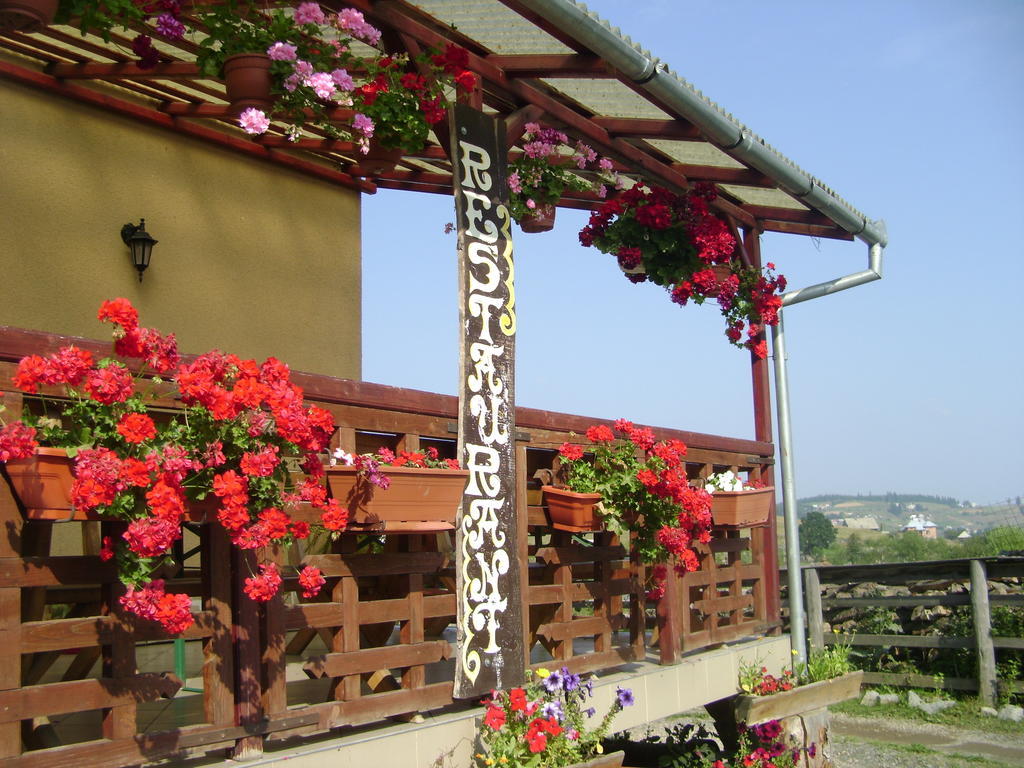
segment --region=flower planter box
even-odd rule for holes
[[[622,750],[598,756],[588,761],[573,764],[566,768],[622,768],[625,754]]]
[[[33,457],[10,461],[5,465],[4,474],[13,493],[21,503],[26,520],[57,522],[82,521],[96,521],[114,518],[103,515],[95,510],[72,509],[71,490],[74,479],[73,472],[73,461],[63,448],[39,447]],[[189,502],[186,517],[190,522],[204,522],[215,519],[220,500],[211,495],[199,502]]]
[[[457,514],[469,474],[467,470],[430,469],[386,466],[381,468],[392,483],[386,491],[359,477],[356,468],[347,466],[335,466],[326,468],[328,484],[332,494],[350,513],[349,526],[357,531],[360,525],[370,530],[401,531],[437,531],[454,529]]]
[[[810,684],[766,696],[741,695],[736,699],[735,710],[737,722],[745,722],[750,725],[776,719],[780,719],[815,710],[858,696],[864,673],[859,670],[839,677]]]
[[[716,526],[745,527],[755,527],[767,524],[774,495],[774,486],[760,489],[734,492],[724,491],[715,491],[712,495],[712,518]]]
[[[524,233],[539,233],[551,231],[554,225],[556,214],[556,208],[554,204],[540,204],[534,209],[523,215],[519,224]]]
[[[601,494],[580,493],[543,485],[542,490],[551,526],[556,529],[577,532],[599,531],[604,530],[604,523],[597,511],[597,506],[601,501]]]

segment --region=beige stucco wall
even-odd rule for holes
[[[182,351],[200,353],[214,347],[258,360],[274,354],[295,369],[351,378],[360,377],[360,201],[358,193],[33,89],[0,81],[0,275],[0,324],[106,339],[110,330],[94,319],[101,300],[123,295],[140,309],[142,324],[177,334]],[[145,218],[148,232],[159,241],[141,285],[119,232],[123,224]]]

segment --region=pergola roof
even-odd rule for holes
[[[327,0],[324,7],[354,6],[384,32],[389,49],[456,42],[470,50],[470,67],[482,81],[477,104],[487,111],[506,115],[514,128],[534,119],[558,127],[615,160],[617,169],[633,178],[682,190],[695,181],[712,182],[719,188],[718,212],[736,226],[850,240],[857,234],[869,242],[884,242],[884,228],[867,218],[820,181],[807,174],[648,53],[572,0]],[[207,141],[332,182],[372,192],[378,187],[451,194],[451,168],[445,148],[446,137],[403,159],[395,171],[371,178],[363,177],[355,144],[308,133],[295,144],[278,129],[253,140],[236,128],[221,82],[202,78],[194,64],[196,39],[170,44],[152,35],[165,60],[153,70],[140,70],[133,62],[128,38],[114,35],[109,43],[68,26],[51,26],[35,34],[10,33],[0,38],[0,76]],[[580,193],[560,201],[564,207],[592,208],[599,201]],[[351,112],[338,107],[334,114],[340,123],[351,119]]]

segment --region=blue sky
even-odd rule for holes
[[[1024,280],[1024,152],[1020,139],[1024,117],[1024,3],[1013,0],[862,2],[711,2],[594,0],[587,6],[625,32],[808,172],[818,177],[867,215],[886,220],[889,233],[884,280],[787,309],[785,314],[798,496],[830,492],[923,492],[989,503],[1024,494],[1022,315]],[[577,244],[584,213],[560,210],[553,233],[515,237],[519,315],[517,400],[520,405],[740,437],[753,436],[748,357],[726,343],[720,316],[712,306],[677,308],[656,286],[628,284],[609,257]],[[458,376],[455,237],[442,234],[453,215],[451,198],[383,191],[364,198],[364,379],[454,395]],[[796,288],[862,270],[868,259],[865,245],[768,234],[763,249]]]

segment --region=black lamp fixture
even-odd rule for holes
[[[140,218],[140,223],[136,225],[129,223],[124,225],[121,230],[121,238],[130,248],[132,261],[139,274],[139,282],[142,282],[144,271],[149,267],[153,247],[158,241],[148,234],[145,229],[145,220]]]

